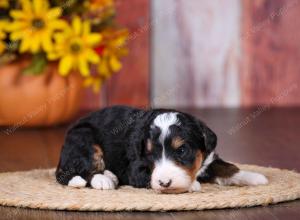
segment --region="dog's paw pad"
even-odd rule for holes
[[[113,180],[109,177],[105,175],[101,174],[95,174],[92,179],[91,182],[91,186],[96,189],[100,189],[105,190],[115,189],[116,186]]]
[[[76,188],[80,188],[85,187],[87,182],[80,176],[75,176],[68,182],[68,186],[74,187]]]
[[[116,175],[110,171],[109,170],[105,170],[104,173],[104,175],[110,178],[111,178],[115,185],[116,187],[118,184],[118,179]]]
[[[190,187],[189,192],[197,192],[201,190],[201,184],[197,181],[195,180]]]

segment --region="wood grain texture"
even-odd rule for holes
[[[191,0],[187,1],[179,0],[165,0],[167,1],[153,0],[153,17],[155,22],[153,26],[153,44],[152,63],[153,67],[152,94],[152,100],[155,106],[235,106],[239,104],[240,91],[239,86],[239,66],[240,44],[239,39],[240,29],[240,1],[236,0],[228,1],[216,0],[212,1],[198,0]]]
[[[122,26],[128,28],[130,32],[128,42],[129,53],[127,57],[123,58],[123,67],[120,72],[115,74],[106,82],[101,90],[100,94],[94,94],[90,91],[85,91],[85,100],[82,109],[97,109],[106,105],[123,104],[140,107],[149,106],[149,88],[150,84],[149,61],[150,40],[149,36],[150,30],[149,19],[150,13],[150,5],[149,0],[130,0],[130,2],[120,0],[116,0],[117,17],[116,18],[117,22]]]
[[[262,114],[232,135],[228,134],[229,129],[245,119],[248,115],[253,113],[256,109],[248,108],[246,109],[181,109],[203,119],[217,134],[219,139],[218,152],[226,160],[242,163],[246,163],[290,169],[300,172],[300,150],[299,145],[300,113],[300,108],[284,108],[270,109]],[[114,213],[102,212],[76,212],[54,211],[37,210],[18,208],[0,207],[0,219],[50,219],[98,219],[117,220],[121,219],[135,220],[162,219],[166,220],[199,219],[217,219],[243,220],[248,219],[281,220],[298,220],[300,213],[300,200],[294,202],[286,203],[264,207],[259,207],[240,209],[233,209],[187,212],[164,212],[160,213],[138,212],[118,212]],[[60,149],[63,142],[64,134],[66,127],[59,127],[50,129],[19,129],[14,133],[10,135],[1,132],[4,128],[0,128],[0,167],[0,172],[52,167],[57,165]],[[282,150],[283,145],[285,150]]]
[[[112,77],[107,83],[107,105],[120,104],[124,104],[141,107],[149,105],[149,51],[150,40],[149,37],[149,17],[150,9],[149,0],[130,0],[130,2],[118,0],[117,3],[117,18],[118,22],[129,29],[130,33],[128,41],[129,53],[128,57],[124,58],[123,69]]]
[[[243,6],[243,20],[242,37],[244,54],[243,61],[243,65],[241,73],[241,79],[242,97],[241,101],[243,106],[267,104],[284,106],[289,105],[299,105],[300,101],[299,96],[300,88],[299,84],[300,80],[300,45],[299,41],[300,37],[300,22],[299,18],[300,4],[300,0],[289,0],[285,1],[277,0],[245,0]]]

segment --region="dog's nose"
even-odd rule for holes
[[[165,182],[160,180],[159,181],[159,185],[166,188],[170,186],[172,182],[171,178],[170,180],[166,182],[165,180]]]

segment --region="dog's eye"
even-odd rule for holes
[[[186,152],[186,149],[184,145],[183,145],[177,149],[176,152],[179,156],[184,156]]]

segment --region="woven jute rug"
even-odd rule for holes
[[[36,170],[21,172],[10,172],[0,174],[0,205],[41,209],[64,210],[97,211],[159,211],[182,210],[194,210],[215,209],[241,207],[246,207],[272,204],[296,199],[300,198],[300,174],[292,171],[248,165],[238,165],[243,169],[263,173],[269,180],[270,184],[262,186],[245,186],[241,187],[233,186],[221,186],[213,184],[202,184],[202,188],[201,192],[178,194],[159,194],[151,190],[141,189],[137,189],[127,186],[114,190],[103,191],[89,188],[76,189],[69,187],[59,185],[55,180],[54,173],[54,169],[46,170]]]

